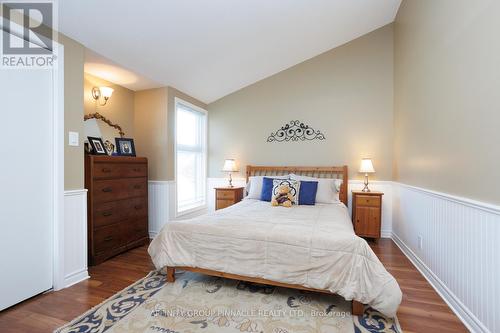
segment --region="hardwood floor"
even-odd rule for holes
[[[50,332],[81,314],[144,276],[153,269],[151,262],[144,246],[118,256],[90,269],[90,279],[58,292],[49,292],[32,298],[0,313],[0,333],[27,333]],[[394,243],[388,239],[381,239],[378,244],[371,244],[374,251],[388,270],[397,280],[403,292],[403,301],[398,312],[399,321],[405,333],[418,332],[430,333],[435,332],[443,333],[450,332],[468,332],[464,326]]]

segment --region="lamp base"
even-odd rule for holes
[[[362,192],[371,192],[369,188],[368,187],[369,182],[368,181],[368,174],[365,174],[364,189],[363,187]]]
[[[234,187],[232,183],[232,177],[230,172],[229,175],[229,182],[228,186],[229,188],[233,188]]]

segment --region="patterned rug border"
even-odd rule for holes
[[[166,274],[161,270],[153,270],[145,276],[137,281],[129,285],[121,290],[114,293],[114,294],[73,319],[62,326],[54,330],[53,333],[60,333],[67,328],[76,324],[84,318],[90,315],[102,307],[107,303],[119,298],[125,293],[129,291],[137,286],[141,284],[146,280],[152,277],[157,276],[161,276],[166,277]],[[354,333],[360,332],[358,327],[357,327],[356,323],[363,325],[360,321],[360,317],[364,318],[372,309],[369,307],[365,307],[363,316],[356,316],[351,314],[354,326]],[[393,318],[397,333],[403,333],[398,317]],[[133,307],[125,314],[119,320],[123,319],[138,307]],[[154,296],[154,294],[148,297],[148,298]],[[163,284],[160,289],[165,286]],[[376,332],[374,331],[368,330],[371,332]],[[137,305],[140,306],[142,303]]]
[[[73,325],[83,318],[87,316],[101,307],[106,303],[112,300],[120,297],[123,293],[140,284],[145,280],[156,274],[165,275],[161,270],[159,271],[153,271],[149,272],[146,276],[131,284],[121,290],[116,292],[111,296],[101,302],[85,312],[79,315],[64,325],[54,330],[53,333],[58,333],[67,328],[68,327]],[[129,313],[131,312],[133,311],[129,311]]]

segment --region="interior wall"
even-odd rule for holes
[[[500,181],[500,149],[496,146],[500,139],[498,127],[500,123],[500,44],[498,38],[500,27],[500,2],[488,0],[471,1],[467,0],[404,0],[400,8],[395,23],[395,139],[394,180],[404,183],[500,205],[500,189],[497,185]]]
[[[167,113],[168,92],[166,87],[161,88],[150,89],[135,92],[134,107],[134,126],[136,134],[134,138],[136,150],[140,155],[148,158],[149,176],[149,180],[162,181],[170,180],[168,176],[167,166],[169,159],[167,145],[168,147],[167,124],[168,126]]]
[[[220,172],[225,158],[235,158],[240,166],[240,176],[244,175],[246,164],[275,165],[349,165],[350,178],[363,178],[357,172],[362,157],[371,157],[377,172],[373,178],[387,180],[392,179],[393,137],[393,26],[389,25],[240,90],[208,105],[209,117],[209,177],[227,176]],[[270,143],[266,142],[268,136],[292,120],[299,120],[325,134],[327,140],[317,141]]]
[[[134,138],[134,98],[135,92],[126,88],[95,76],[85,73],[84,76],[84,110],[85,114],[91,114],[97,112],[111,121],[119,125],[125,133],[125,137]],[[95,102],[92,96],[92,87],[108,86],[114,89],[112,96],[104,106],[102,106]],[[119,137],[118,132],[117,132],[115,137]]]
[[[64,151],[65,169],[64,167],[65,190],[75,190],[84,188],[84,175],[83,124],[83,94],[84,90],[83,85],[84,51],[84,46],[69,38],[61,34],[58,37],[60,43],[64,45],[64,119],[64,138],[65,142],[64,147]],[[68,146],[68,131],[79,132],[80,146]]]

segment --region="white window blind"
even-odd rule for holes
[[[177,192],[177,213],[185,213],[206,206],[206,170],[207,124],[205,111],[178,99],[176,105],[176,170]]]

